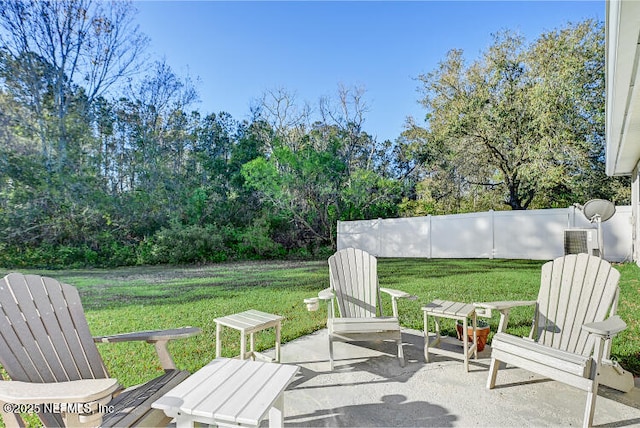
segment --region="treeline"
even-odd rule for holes
[[[199,95],[190,79],[176,75],[167,63],[149,60],[144,54],[147,40],[136,28],[132,3],[82,0],[36,1],[0,1],[0,265],[54,267],[206,262],[240,258],[314,257],[334,251],[337,221],[486,210],[539,208],[564,206],[598,196],[627,204],[629,187],[625,181],[604,176],[604,36],[602,24],[589,21],[544,34],[529,46],[512,33],[500,34],[483,56],[467,66],[460,51],[452,51],[435,72],[419,77],[427,120],[408,118],[405,132],[394,141],[378,141],[364,128],[368,106],[363,88],[339,87],[333,97],[321,99],[314,105],[300,104],[286,88],[264,92],[246,119],[240,121],[226,113],[203,113],[194,108]]]

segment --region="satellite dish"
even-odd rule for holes
[[[604,238],[601,223],[605,222],[611,218],[615,213],[615,204],[609,201],[601,199],[593,199],[586,202],[583,206],[579,204],[574,204],[577,208],[581,210],[586,218],[592,223],[596,223],[597,227],[599,251],[600,253],[600,257],[604,258]]]
[[[600,199],[592,199],[585,203],[583,207],[582,206],[582,211],[586,218],[592,223],[598,220],[601,222],[604,222],[611,218],[615,213],[615,205],[611,202],[606,200]]]

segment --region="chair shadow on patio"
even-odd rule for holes
[[[347,386],[365,385],[395,382],[406,383],[415,373],[417,368],[416,364],[424,364],[423,351],[423,341],[421,337],[403,332],[402,337],[407,367],[402,367],[394,363],[396,348],[395,343],[379,341],[351,343],[335,343],[336,357],[334,371],[330,370],[328,357],[326,349],[309,349],[305,353],[306,361],[289,360],[285,356],[285,363],[292,363],[300,366],[300,376],[290,384],[289,388],[304,389],[324,388],[328,385],[322,381],[322,377],[333,378],[332,374],[337,375],[346,375],[350,382],[341,384]],[[311,335],[327,335],[324,330]],[[323,337],[320,341],[322,345],[326,345]],[[364,377],[357,374],[370,374]]]
[[[335,346],[335,370],[329,370],[325,337],[326,331],[320,331],[301,341],[313,341],[321,347],[302,345],[306,352],[297,353],[298,359],[291,354],[284,354],[284,363],[292,363],[300,366],[299,377],[292,382],[288,389],[293,395],[288,396],[286,406],[292,405],[296,410],[285,414],[285,426],[427,426],[452,427],[458,418],[445,407],[422,400],[410,399],[411,395],[397,386],[406,385],[423,365],[423,341],[421,335],[402,332],[406,362],[405,368],[397,364],[396,343],[377,341],[354,344],[338,342]],[[306,361],[299,361],[301,355]]]
[[[285,418],[287,426],[303,426],[307,427],[326,426],[395,426],[399,427],[408,426],[423,426],[452,427],[457,419],[455,415],[450,414],[445,408],[422,401],[408,401],[406,396],[400,394],[384,395],[379,402],[364,404],[348,405],[336,408],[317,410],[313,413],[303,414]]]

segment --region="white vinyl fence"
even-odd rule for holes
[[[379,257],[434,258],[489,258],[550,260],[564,254],[564,230],[570,228],[596,228],[596,224],[591,224],[577,208],[517,211],[494,211],[466,214],[338,222],[337,235],[337,249],[353,247],[365,250]],[[632,259],[632,239],[631,206],[617,206],[615,216],[602,224],[604,257],[611,261],[628,261]]]

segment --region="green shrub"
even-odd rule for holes
[[[203,226],[191,225],[186,226],[175,223],[169,228],[165,228],[156,233],[147,245],[151,245],[150,251],[138,252],[138,260],[145,264],[161,264],[168,263],[173,264],[196,263],[211,261],[223,261],[227,259],[228,250],[224,243],[223,236],[211,225]]]
[[[33,267],[55,269],[66,267],[76,268],[96,265],[98,261],[98,253],[85,245],[74,247],[75,246],[46,244],[38,247],[30,247],[6,246],[0,259],[0,264],[5,267],[10,268],[20,268]]]
[[[275,258],[282,257],[285,253],[283,246],[272,239],[270,235],[270,226],[265,219],[257,219],[252,226],[248,228],[239,235],[239,241],[237,245],[239,256],[247,258]]]
[[[154,245],[153,239],[147,238],[139,242],[135,250],[135,264],[137,265],[154,264],[153,259],[154,259],[153,255]]]
[[[53,243],[1,245],[0,250],[0,266],[11,268],[30,267],[55,269],[64,268],[99,267],[108,267],[123,266],[135,264],[136,260],[135,243],[121,242],[109,231],[103,231],[90,236],[86,236],[86,242],[58,244]]]

